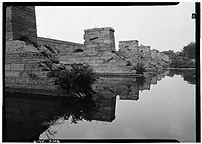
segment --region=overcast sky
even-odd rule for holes
[[[49,38],[73,42],[82,43],[84,42],[83,36],[84,34],[84,30],[86,29],[98,27],[112,27],[115,31],[115,38],[116,48],[117,50],[119,41],[126,40],[138,40],[140,44],[147,45],[151,46],[151,49],[156,49],[161,51],[168,50],[180,51],[184,46],[193,41],[195,41],[195,20],[191,19],[191,15],[195,12],[195,4],[193,3],[184,2],[176,6],[149,6],[145,7],[135,6],[128,6],[98,7],[100,6],[92,7],[85,7],[87,6],[79,7],[65,6],[61,7],[57,7],[53,6],[49,7],[40,6],[36,6],[37,35],[40,37],[49,37]]]

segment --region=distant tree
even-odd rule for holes
[[[174,55],[174,51],[172,50],[168,50],[170,51],[162,51],[162,53],[165,53],[163,54],[170,56],[168,57],[172,57]]]
[[[185,57],[185,54],[182,50],[181,52],[177,52],[174,54],[176,58],[177,57]]]
[[[195,42],[191,42],[186,46],[184,46],[182,52],[186,55],[184,56],[190,59],[194,59],[195,57],[195,53],[196,49],[195,46],[196,46]]]

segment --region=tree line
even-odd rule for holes
[[[182,50],[177,52],[175,52],[172,50],[167,51],[163,51],[163,53],[169,56],[171,60],[171,62],[169,66],[172,68],[195,68],[195,64],[196,52],[196,43],[194,42],[190,42],[188,45],[184,46]]]

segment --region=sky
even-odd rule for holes
[[[86,6],[48,6],[35,6],[36,13],[37,31],[37,35],[40,37],[44,37],[61,40],[79,43],[84,43],[84,39],[83,37],[85,28],[86,29],[105,27],[111,27],[116,31],[114,32],[116,49],[118,49],[118,45],[119,41],[130,40],[138,40],[139,44],[147,45],[151,47],[151,49],[156,49],[160,51],[172,50],[177,51],[181,51],[183,48],[185,46],[191,42],[195,42],[195,20],[191,18],[191,14],[195,12],[195,4],[190,2],[183,2],[178,5],[174,6],[90,6],[92,7]]]

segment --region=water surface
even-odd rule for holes
[[[39,98],[33,99],[29,98],[8,96],[6,103],[7,115],[7,137],[11,136],[14,131],[14,127],[18,128],[21,126],[21,131],[26,131],[27,139],[31,138],[36,139],[37,137],[40,139],[174,139],[183,142],[194,142],[196,138],[195,117],[195,79],[193,71],[167,71],[158,75],[148,77],[144,79],[140,78],[106,77],[100,77],[92,87],[95,92],[91,98],[81,100],[71,99],[53,99],[53,100],[45,98],[40,100]],[[12,109],[17,102],[18,107],[13,110]],[[14,112],[18,119],[13,117]],[[21,132],[22,136],[26,132]],[[14,125],[18,123],[18,127]]]

